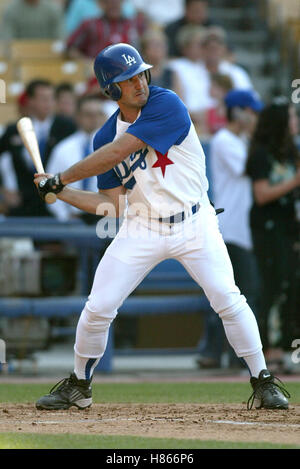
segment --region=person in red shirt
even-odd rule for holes
[[[224,102],[224,98],[227,93],[233,88],[233,84],[231,78],[227,75],[217,73],[211,76],[211,86],[210,91],[211,97],[216,100],[216,104],[212,107],[207,110],[206,115],[206,124],[207,130],[209,134],[213,134],[226,125],[227,121],[226,114],[226,110]]]
[[[143,14],[139,13],[133,18],[125,18],[122,14],[122,0],[101,0],[101,7],[103,11],[103,15],[97,18],[93,18],[83,21],[79,27],[74,31],[67,41],[66,47],[68,57],[73,58],[85,57],[88,58],[94,58],[98,52],[109,45],[117,43],[127,43],[137,47],[139,36],[143,34],[146,29],[146,21]]]

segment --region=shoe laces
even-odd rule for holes
[[[275,395],[277,393],[277,389],[279,389],[283,395],[287,398],[291,397],[289,393],[285,388],[283,383],[279,378],[270,376],[270,377],[262,381],[258,380],[255,386],[255,388],[253,392],[249,398],[247,404],[247,410],[251,410],[253,406],[256,395],[256,393],[260,390],[267,389],[272,393],[270,394]],[[276,380],[277,382],[274,381]]]
[[[54,392],[67,390],[67,389],[70,385],[72,380],[72,376],[68,377],[70,378],[65,378],[61,380],[52,387],[49,393],[51,394],[55,393]]]

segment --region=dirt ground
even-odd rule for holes
[[[95,404],[89,409],[81,411],[75,408],[65,411],[37,411],[33,404],[0,404],[0,432],[21,432],[57,434],[61,433],[109,435],[128,435],[154,437],[165,437],[183,439],[217,440],[228,441],[266,442],[290,444],[300,444],[300,405],[290,406],[289,410],[270,411],[266,410],[256,410],[246,411],[246,404],[220,404],[216,405],[182,404]]]

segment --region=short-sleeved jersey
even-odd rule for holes
[[[151,212],[151,216],[166,217],[171,213],[176,213],[194,205],[207,193],[208,183],[205,172],[205,156],[198,137],[187,110],[180,98],[172,91],[154,86],[149,86],[150,92],[147,103],[141,110],[135,122],[131,123],[125,122],[120,119],[120,110],[116,111],[97,133],[94,139],[94,151],[119,137],[126,132],[135,136],[144,142],[146,146],[126,158],[119,164],[112,169],[98,176],[98,189],[109,189],[122,185],[126,187],[128,203],[141,204],[140,214],[144,215],[143,207],[148,207],[144,214],[149,216],[149,208]]]

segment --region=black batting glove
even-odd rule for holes
[[[56,194],[62,191],[65,186],[61,181],[60,177],[60,173],[57,174],[50,178],[41,180],[38,185],[38,192],[40,196],[44,201],[45,199],[45,195],[48,193],[54,193]]]

